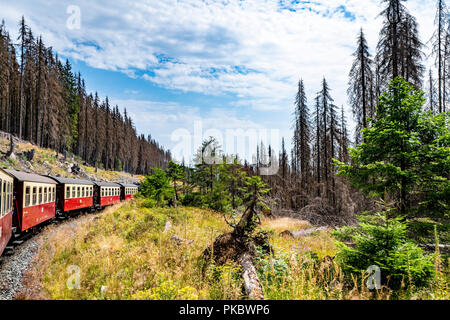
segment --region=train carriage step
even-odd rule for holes
[[[17,246],[18,245],[20,245],[25,241],[21,240],[17,240],[13,241],[13,244]]]

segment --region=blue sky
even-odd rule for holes
[[[107,96],[122,109],[126,107],[140,133],[150,134],[166,147],[176,149],[177,143],[173,138],[174,132],[193,133],[195,123],[201,121],[203,130],[215,129],[224,135],[226,130],[279,130],[279,140],[266,142],[278,149],[282,135],[290,147],[293,104],[299,78],[304,79],[310,103],[319,89],[321,80],[325,76],[329,82],[336,104],[345,108],[351,128],[354,127],[346,97],[347,82],[358,31],[363,26],[373,53],[382,19],[376,17],[381,10],[380,1],[370,0],[324,0],[310,1],[288,0],[201,0],[76,1],[0,0],[0,18],[5,19],[8,30],[16,37],[18,21],[23,14],[36,36],[42,34],[46,46],[51,46],[63,57],[69,58],[76,71],[80,71],[85,79],[89,91],[98,91],[101,97]],[[406,5],[418,19],[423,43],[427,42],[433,31],[435,0],[409,0]],[[80,9],[80,28],[73,28],[73,12],[70,5]],[[189,158],[196,145],[195,141],[190,148],[179,153],[177,157]],[[226,145],[227,152],[235,152]],[[254,151],[250,149],[246,157]]]

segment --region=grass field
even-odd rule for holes
[[[145,208],[145,200],[138,199],[109,209],[99,215],[83,217],[76,227],[60,228],[46,237],[34,264],[35,268],[29,272],[30,282],[39,283],[41,288],[38,295],[30,298],[63,299],[244,299],[239,266],[232,263],[224,266],[205,265],[204,260],[200,258],[205,248],[211,244],[218,235],[231,230],[221,215],[213,211],[194,208]],[[449,299],[448,278],[443,277],[426,289],[394,292],[386,288],[373,292],[368,290],[362,279],[346,279],[336,264],[325,257],[334,255],[337,249],[329,231],[322,231],[298,240],[279,236],[280,232],[312,227],[306,222],[293,219],[282,218],[278,219],[263,219],[261,228],[269,232],[274,254],[260,257],[255,261],[266,299],[312,300],[323,299]],[[69,289],[67,283],[76,283],[72,270],[79,270],[79,289]],[[168,220],[173,226],[168,232],[163,233]],[[174,235],[187,241],[174,241]]]

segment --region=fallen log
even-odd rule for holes
[[[251,255],[247,251],[238,258],[238,262],[242,267],[242,276],[246,293],[250,300],[264,300],[263,290],[260,283],[257,273],[256,269],[253,264],[253,260]]]
[[[450,245],[446,244],[441,244],[438,246],[439,248],[440,253],[450,253]],[[436,244],[421,244],[419,246],[429,251],[435,251],[436,249]]]
[[[318,228],[304,229],[296,231],[293,231],[287,230],[281,233],[280,232],[280,236],[285,237],[289,237],[298,238],[311,235],[312,234],[316,232],[322,231],[328,229],[325,227],[320,227]]]
[[[254,300],[264,300],[263,290],[258,277],[256,269],[253,263],[253,259],[259,254],[256,248],[259,247],[267,254],[272,252],[268,239],[268,234],[265,232],[256,232],[256,228],[260,221],[257,209],[262,206],[264,209],[264,203],[262,195],[269,191],[259,177],[252,177],[247,180],[247,187],[249,192],[246,197],[247,207],[237,224],[228,224],[234,228],[232,232],[223,234],[217,237],[212,245],[205,249],[203,253],[203,259],[206,263],[203,270],[204,272],[208,262],[213,260],[216,266],[223,265],[231,261],[238,263],[242,268],[241,274],[244,284],[244,289],[249,299]]]

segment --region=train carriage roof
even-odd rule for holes
[[[13,178],[13,176],[9,173],[8,173],[6,169],[0,168],[0,173],[1,173],[11,178],[12,180]]]
[[[95,181],[94,184],[98,186],[107,187],[120,187],[120,185],[116,183],[110,182],[105,182]]]
[[[79,179],[67,178],[61,177],[47,176],[50,178],[54,180],[60,184],[66,184],[85,185],[94,185],[94,182],[92,181]]]
[[[7,169],[5,171],[16,179],[21,182],[31,182],[49,184],[57,184],[57,182],[47,177],[35,174],[34,174]]]
[[[119,183],[118,183],[120,186],[125,187],[135,187],[135,188],[139,187],[138,185],[134,184]]]

